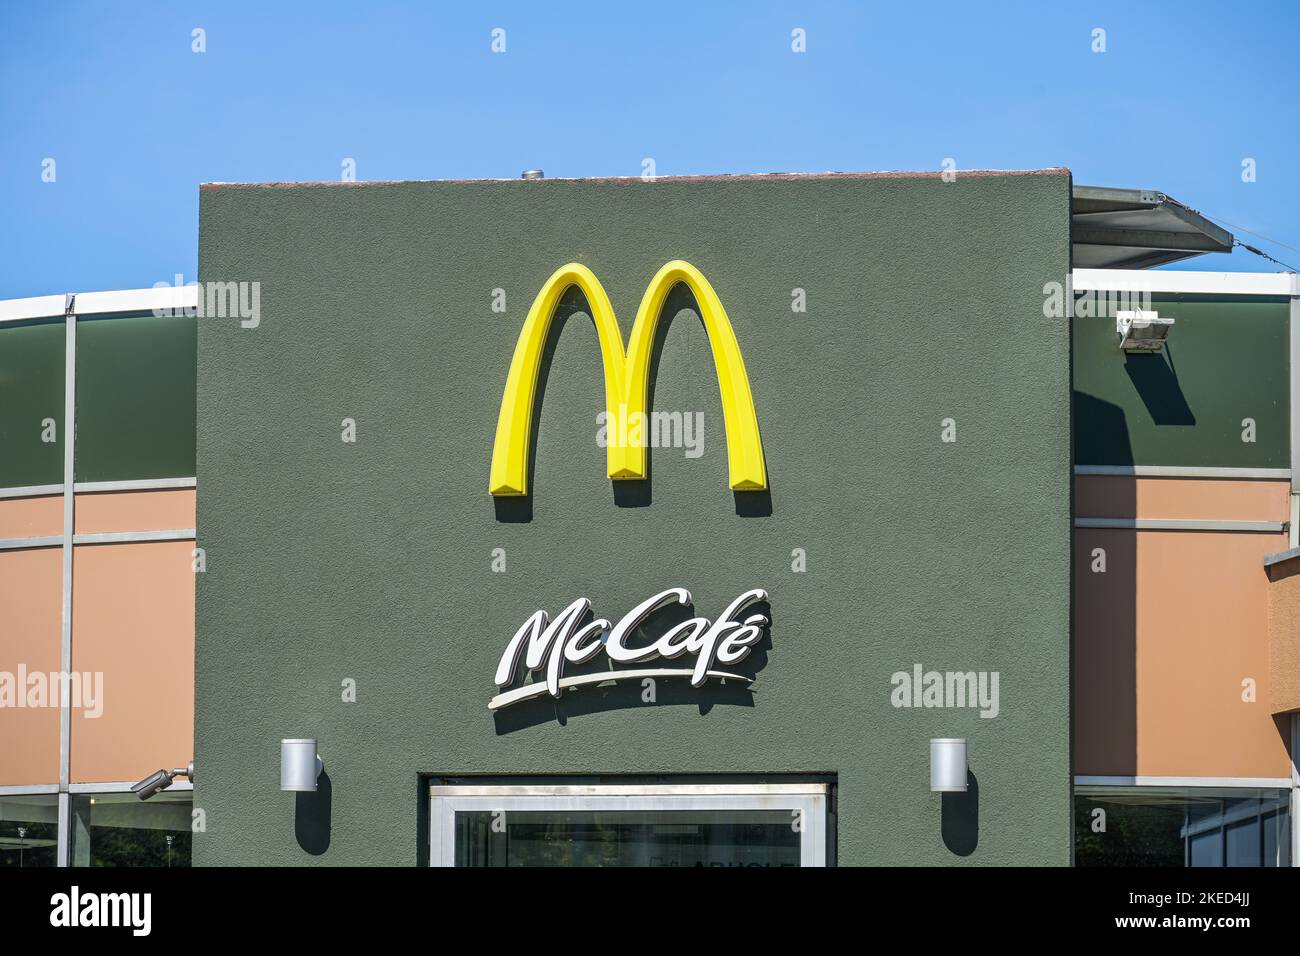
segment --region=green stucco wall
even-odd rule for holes
[[[1289,468],[1289,300],[1252,297],[1245,299],[1209,295],[1152,295],[1150,307],[1176,321],[1162,353],[1126,355],[1120,348],[1114,317],[1076,317],[1073,323],[1076,457],[1079,465]],[[1255,422],[1253,441],[1242,441],[1251,435],[1242,423],[1248,418]]]
[[[197,585],[196,802],[207,822],[194,844],[195,863],[416,864],[422,853],[420,774],[836,774],[840,864],[1066,864],[1069,860],[1070,341],[1066,325],[1042,318],[1042,287],[1069,271],[1069,175],[1059,171],[1026,175],[900,177],[436,183],[204,189],[201,201],[200,280],[261,282],[261,326],[198,320],[198,539],[208,558]],[[561,325],[544,391],[530,504],[497,508],[487,489],[493,435],[510,358],[528,306],[550,272],[574,259],[591,267],[606,287],[626,337],[646,282],[670,258],[688,259],[712,282],[732,321],[752,385],[770,479],[770,496],[736,496],[728,489],[721,405],[704,328],[692,314],[677,314],[663,340],[653,407],[705,414],[703,455],[654,450],[650,486],[613,492],[595,436],[603,379],[593,324],[581,314]],[[712,618],[745,588],[770,592],[771,642],[741,666],[760,667],[753,691],[661,681],[658,704],[640,704],[638,686],[580,690],[538,710],[488,713],[495,666],[511,635],[530,613],[587,596],[600,616],[617,618],[656,590],[688,587],[698,612]],[[894,709],[889,675],[918,663],[930,669],[999,672],[1001,714],[992,720],[971,709]],[[278,792],[278,740],[317,736],[330,783],[315,799]],[[928,791],[929,738],[967,736],[976,788],[945,800]],[[791,312],[792,289],[806,289],[807,313]],[[356,420],[356,444],[341,442],[342,419]],[[956,419],[957,442],[941,442],[943,419]],[[356,680],[357,702],[341,701],[343,680]],[[807,572],[792,572],[792,550],[806,551]],[[492,312],[493,289],[505,290],[507,312]],[[490,570],[496,548],[506,552],[505,573]]]

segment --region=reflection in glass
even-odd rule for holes
[[[57,794],[43,795],[14,795],[0,796],[0,867],[54,867],[57,862]]]
[[[1289,790],[1135,788],[1081,787],[1076,790],[1075,805],[1076,864],[1082,866],[1290,867]]]
[[[131,793],[76,795],[73,799],[72,861],[74,866],[110,867],[189,867],[191,859],[191,819],[192,793],[188,791],[164,791],[143,802]]]
[[[800,835],[790,810],[758,811],[661,810],[657,811],[521,811],[455,813],[456,866],[800,866]]]

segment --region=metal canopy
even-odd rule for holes
[[[1137,269],[1149,268],[1212,252],[1231,253],[1234,241],[1232,235],[1192,209],[1161,193],[1149,190],[1107,188],[1075,185],[1073,189],[1071,209],[1073,268],[1104,268]]]

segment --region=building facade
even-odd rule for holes
[[[16,442],[0,496],[4,669],[102,674],[102,716],[76,704],[0,710],[5,746],[0,842],[51,863],[126,865],[132,853],[201,864],[1098,865],[1289,865],[1295,858],[1300,556],[1295,549],[1296,278],[1135,269],[1218,248],[1224,237],[1179,225],[1135,238],[1125,214],[1164,215],[1167,202],[1075,187],[1065,170],[943,176],[915,174],[204,187],[197,287],[7,303],[0,315],[1,435]],[[1121,349],[1118,313],[1174,319],[1160,350]],[[194,779],[139,802],[129,782],[194,759]]]
[[[0,861],[8,865],[137,865],[189,863],[192,831],[189,783],[177,781],[174,791],[143,804],[128,790],[147,767],[184,765],[192,751],[194,619],[194,400],[196,320],[191,316],[158,317],[194,295],[151,290],[48,297],[0,302],[0,622]]]
[[[1294,767],[1297,739],[1295,574],[1300,570],[1295,535],[1295,275],[1214,274],[1080,270],[1074,283],[1087,312],[1073,321],[1075,417],[1074,706],[1077,858],[1081,862],[1177,865],[1286,865],[1293,859]],[[1162,352],[1152,355],[1117,351],[1115,324],[1095,315],[1101,292],[1107,302],[1135,292],[1175,323]]]

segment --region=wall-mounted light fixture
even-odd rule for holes
[[[966,739],[950,738],[936,738],[930,740],[930,788],[932,792],[966,792],[968,787],[967,744]]]
[[[302,792],[316,792],[318,776],[323,772],[323,762],[317,752],[317,741],[313,739],[281,739],[281,778],[280,787],[281,791]]]
[[[1162,318],[1157,311],[1134,310],[1130,311],[1117,311],[1116,316],[1116,326],[1120,339],[1120,348],[1127,352],[1157,352],[1162,350],[1170,330],[1176,321],[1172,318]]]

